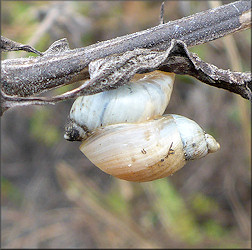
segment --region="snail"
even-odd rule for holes
[[[150,120],[140,123],[126,123],[111,125],[99,128],[81,144],[80,149],[91,161],[95,165],[105,172],[121,179],[140,182],[158,179],[172,174],[184,166],[187,160],[192,160],[202,158],[207,154],[217,151],[219,145],[212,136],[207,134],[200,128],[198,124],[191,120],[182,116],[176,115],[168,115],[158,119]]]
[[[127,84],[117,89],[89,96],[80,97],[76,99],[71,109],[69,117],[69,121],[66,126],[64,138],[68,140],[82,140],[80,147],[81,152],[83,152],[91,162],[105,172],[118,178],[130,181],[140,182],[151,181],[171,175],[185,165],[187,161],[201,158],[210,153],[216,152],[220,147],[218,142],[210,135],[205,133],[203,129],[195,122],[188,118],[178,115],[171,114],[162,116],[168,104],[173,86],[174,78],[174,74],[159,71],[155,71],[144,75],[137,75]]]
[[[163,114],[169,102],[175,77],[175,74],[158,71],[145,74],[136,74],[130,82],[116,89],[88,96],[81,96],[76,99],[71,109],[69,117],[69,121],[66,126],[64,138],[67,140],[74,141],[85,139],[90,132],[99,127],[118,123],[131,122],[141,122]]]

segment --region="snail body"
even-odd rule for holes
[[[65,129],[65,139],[72,141],[77,140],[81,140],[80,150],[84,153],[91,162],[105,172],[121,179],[139,182],[150,181],[168,176],[180,169],[190,160],[200,159],[210,153],[216,152],[220,147],[218,143],[211,135],[205,133],[203,129],[195,122],[183,116],[171,114],[162,116],[169,102],[174,80],[174,74],[156,71],[142,76],[136,75],[132,81],[127,84],[116,89],[93,95],[80,97],[76,99],[71,109],[69,119]]]
[[[175,74],[158,71],[156,71],[143,75],[137,74],[130,82],[116,89],[88,96],[81,96],[76,99],[70,111],[68,127],[65,134],[65,139],[73,141],[85,139],[88,133],[99,127],[114,124],[129,122],[140,122],[157,117],[163,114],[169,102],[174,83]]]
[[[212,136],[205,133],[197,123],[185,117],[178,115],[168,115],[157,119],[150,120],[140,123],[125,123],[106,126],[97,129],[81,144],[80,149],[87,157],[91,162],[105,172],[119,178],[124,180],[141,182],[153,180],[169,176],[184,166],[187,161],[201,158],[208,154],[218,150],[219,145]]]

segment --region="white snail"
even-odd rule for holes
[[[155,71],[144,75],[142,74],[137,74],[129,83],[122,86],[120,88],[88,96],[82,96],[77,98],[72,107],[69,115],[70,121],[65,132],[64,138],[72,141],[85,139],[88,133],[101,126],[127,122],[141,122],[159,116],[163,114],[169,102],[174,82],[175,74],[167,73],[159,71]]]
[[[83,140],[80,149],[92,163],[105,172],[121,179],[140,182],[153,180],[169,176],[184,166],[187,161],[201,158],[209,153],[216,152],[220,146],[212,136],[205,133],[197,123],[185,117],[178,115],[170,115],[162,116],[169,101],[172,89],[172,85],[174,80],[174,75],[158,71],[147,74],[140,80],[133,81],[115,90],[110,91],[90,96],[80,97],[74,103],[70,112],[70,121],[66,127],[65,138],[71,140]]]

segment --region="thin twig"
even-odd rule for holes
[[[160,10],[160,24],[164,24],[164,2],[162,2]]]

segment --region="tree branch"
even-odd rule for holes
[[[29,96],[63,85],[72,83],[76,81],[87,79],[89,75],[87,66],[93,61],[104,58],[111,62],[111,60],[110,56],[115,54],[121,58],[122,65],[126,64],[124,54],[126,54],[140,58],[140,53],[150,55],[155,54],[157,59],[161,54],[167,56],[153,67],[133,64],[135,68],[130,72],[141,73],[159,68],[163,70],[180,74],[189,74],[210,85],[226,89],[239,94],[247,99],[251,99],[251,75],[248,73],[233,72],[221,70],[214,66],[201,61],[197,56],[188,52],[187,46],[193,46],[204,43],[250,27],[251,23],[250,15],[251,11],[251,3],[248,1],[239,1],[213,9],[201,12],[185,18],[159,25],[150,29],[139,32],[92,45],[84,48],[70,50],[66,39],[62,39],[53,43],[47,51],[41,57],[12,59],[2,61],[1,89],[2,93],[2,112],[9,108],[11,101],[16,102],[39,104],[60,101],[82,94],[90,94],[100,92],[109,88],[114,88],[123,84],[132,77],[132,74],[122,76],[111,82],[107,82],[106,79],[112,76],[113,72],[108,71],[100,73],[99,78],[95,77],[75,90],[66,93],[60,96],[49,98],[27,98]],[[119,64],[114,64],[114,72],[119,72],[120,68]],[[109,83],[105,86],[98,83],[100,81]],[[181,40],[176,42],[171,43],[172,39]]]
[[[1,37],[1,51],[15,51],[22,50],[27,52],[31,52],[39,55],[42,56],[43,54],[35,49],[29,45],[24,45],[20,43],[16,42],[2,36]]]

